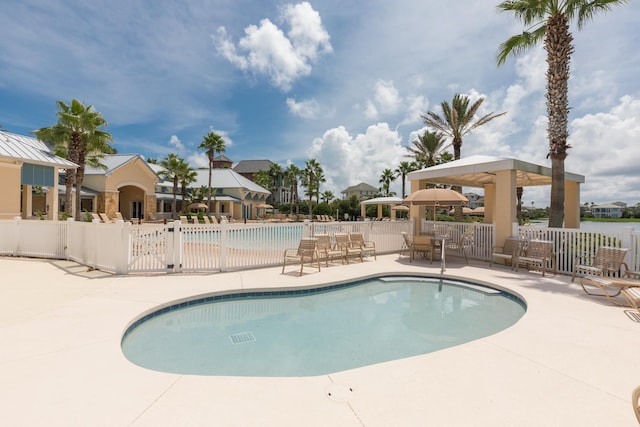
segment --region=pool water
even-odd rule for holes
[[[454,281],[417,277],[394,276],[376,278],[312,290],[227,295],[197,300],[164,309],[138,320],[127,331],[122,341],[123,354],[133,363],[153,370],[183,374],[239,376],[309,376],[320,375],[423,354],[458,345],[494,334],[516,323],[525,313],[525,304],[515,296],[489,287]]]

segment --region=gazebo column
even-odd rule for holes
[[[382,204],[378,204],[377,207],[377,218],[380,219],[383,217],[383,208]]]
[[[22,204],[21,208],[22,212],[22,218],[27,219],[31,217],[33,212],[32,201],[32,186],[26,184],[22,186]]]
[[[365,220],[366,218],[366,205],[363,203],[361,203],[361,216],[362,220]]]
[[[58,202],[59,200],[58,195],[59,187],[57,175],[54,180],[54,185],[50,187],[46,195],[45,201],[45,205],[49,207],[47,215],[47,219],[52,220],[58,220],[59,205]]]
[[[494,210],[493,215],[494,221],[493,221],[495,233],[495,244],[501,245],[504,240],[512,235],[513,223],[517,222],[516,203],[516,170],[503,170],[496,172],[496,186]]]
[[[565,192],[564,209],[565,213],[564,224],[564,228],[580,228],[580,183],[575,181],[565,180]]]
[[[422,231],[421,226],[422,220],[425,216],[425,206],[410,204],[410,210],[409,215],[410,219],[414,220],[414,235],[418,234]],[[426,188],[427,180],[410,180],[411,193],[415,192],[422,189]]]
[[[496,187],[494,183],[490,184],[484,184],[484,209],[485,207],[484,216],[484,223],[491,224],[493,223],[494,212],[496,204]]]

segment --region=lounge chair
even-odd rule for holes
[[[211,224],[211,222],[208,216],[209,215],[203,215],[203,220],[204,224]]]
[[[92,220],[95,221],[99,222],[103,222],[99,214],[95,213],[91,213],[92,217]]]
[[[218,217],[213,216],[209,219],[211,219],[211,223],[216,225],[220,223],[219,222],[217,218]]]
[[[181,216],[179,217],[182,224],[187,224],[189,223],[188,218],[187,216]]]
[[[361,262],[363,261],[363,252],[361,248],[357,246],[353,246],[348,234],[344,233],[335,233],[334,236],[336,243],[336,247],[340,249],[347,264],[349,263],[349,257],[359,257]]]
[[[605,296],[613,305],[621,305],[612,299],[621,294],[623,291],[635,288],[640,287],[640,280],[598,276],[594,275],[587,275],[580,277],[580,283],[585,293],[592,296]],[[601,293],[596,293],[590,292],[591,287],[599,289]],[[633,291],[630,295],[632,298],[636,291]],[[631,302],[628,299],[627,302]]]
[[[122,221],[124,222],[125,220],[121,213],[122,212],[116,212],[116,216],[115,220],[118,221]]]
[[[517,272],[520,265],[524,265],[531,269],[540,269],[544,278],[546,272],[550,270],[556,275],[556,269],[554,247],[554,242],[546,240],[530,240],[527,245],[525,252],[515,260],[515,269]]]
[[[429,254],[431,263],[433,262],[433,258],[435,243],[430,235],[415,235],[411,243],[410,250],[410,263],[415,257],[415,253],[417,252],[422,254],[425,259],[428,253]]]
[[[300,276],[302,275],[305,262],[310,264],[317,263],[318,272],[320,269],[320,260],[317,248],[317,239],[313,238],[302,238],[297,249],[286,249],[284,252],[282,274],[284,274],[286,264],[300,264]]]
[[[352,242],[352,246],[360,247],[363,253],[363,256],[373,255],[375,260],[377,260],[375,245],[375,242],[371,241],[365,241],[362,233],[350,233],[350,241]]]
[[[192,218],[193,224],[199,224],[199,220],[197,216],[193,216]]]
[[[335,246],[331,241],[331,237],[327,234],[317,234],[314,236],[318,239],[317,242],[317,248],[320,258],[325,260],[325,263],[327,267],[330,260],[339,258],[344,265],[343,251]]]
[[[640,287],[630,287],[621,290],[621,293],[629,305],[630,307],[634,309],[640,313]]]
[[[608,276],[621,272],[621,267],[625,265],[625,270],[629,270],[627,265],[624,261],[628,249],[624,248],[620,248],[601,246],[598,249],[594,257],[588,263],[586,257],[576,257],[574,261],[572,280],[573,282],[577,275]]]
[[[632,403],[634,412],[637,419],[640,424],[640,385],[633,390],[632,395]]]
[[[99,213],[100,218],[104,223],[108,223],[115,222],[111,220],[106,213]]]
[[[525,242],[523,239],[515,238],[507,238],[502,246],[493,246],[490,261],[490,269],[495,260],[499,260],[503,261],[505,265],[511,265],[513,270],[515,263],[512,261],[517,258],[523,249]]]

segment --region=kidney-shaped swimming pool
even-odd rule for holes
[[[309,376],[325,374],[436,351],[491,335],[516,323],[526,312],[526,304],[515,295],[484,285],[437,278],[393,275],[373,278],[312,289],[239,293],[210,296],[162,308],[135,321],[126,331],[122,340],[122,352],[132,362],[140,366],[159,371],[183,374],[245,376]]]

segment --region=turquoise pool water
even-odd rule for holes
[[[180,374],[250,376],[315,376],[427,353],[475,340],[498,332],[516,323],[526,312],[525,303],[515,296],[489,287],[462,282],[420,277],[389,276],[307,290],[223,295],[196,300],[165,308],[136,321],[126,332],[122,341],[123,354],[133,363],[154,370]]]

